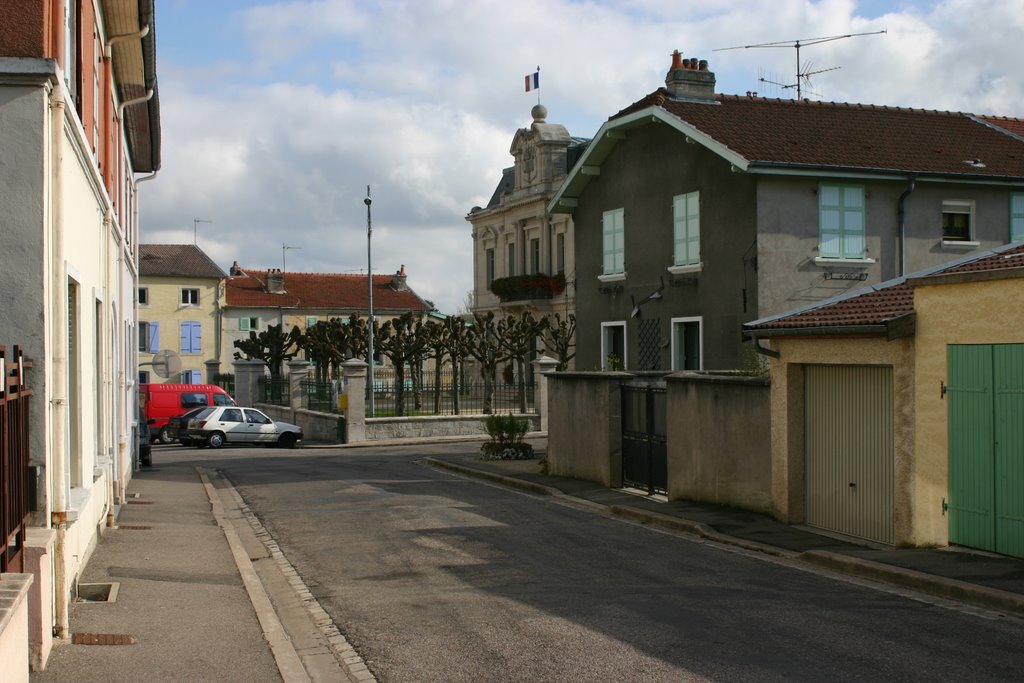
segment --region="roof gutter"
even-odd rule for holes
[[[913,335],[916,327],[916,312],[910,312],[891,318],[880,324],[860,325],[847,325],[812,327],[774,328],[756,330],[742,329],[742,336],[743,340],[755,340],[755,348],[758,340],[779,337],[807,337],[870,336],[879,336],[884,335],[890,341],[899,338]]]

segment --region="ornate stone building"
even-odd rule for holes
[[[575,312],[575,272],[573,254],[573,222],[570,214],[548,214],[546,206],[590,140],[571,137],[564,125],[547,123],[547,109],[538,103],[532,110],[533,121],[529,127],[518,129],[509,149],[515,160],[512,167],[506,168],[487,206],[473,208],[466,218],[472,225],[474,270],[474,312],[494,311],[498,315],[507,312],[529,310],[538,316],[559,313],[563,318]]]

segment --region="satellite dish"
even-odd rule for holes
[[[141,365],[151,365],[154,373],[159,377],[164,379],[181,372],[181,360],[179,355],[171,349],[165,349],[154,354],[152,361],[148,363],[142,363]]]

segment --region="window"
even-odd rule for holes
[[[495,252],[494,248],[490,248],[485,251],[486,273],[486,286],[489,290],[495,277]]]
[[[317,316],[306,316],[306,325],[307,329],[310,328],[315,327],[318,321]]]
[[[674,246],[674,254],[673,265],[678,266],[695,265],[700,263],[699,206],[699,192],[691,192],[686,194],[675,196],[673,200]]]
[[[199,304],[199,290],[196,288],[183,288],[181,291],[181,306],[195,306]]]
[[[220,421],[225,422],[234,422],[238,423],[243,422],[243,417],[242,410],[237,408],[228,408],[223,410],[221,414]]]
[[[702,348],[702,319],[698,317],[690,317],[688,318],[672,318],[671,325],[672,370],[699,370],[703,369]]]
[[[138,376],[138,384],[148,384],[150,380],[150,375],[149,371],[139,371]]]
[[[180,329],[181,345],[180,350],[182,354],[197,354],[201,353],[201,326],[199,322],[191,321],[185,321],[180,324]]]
[[[556,237],[556,273],[565,273],[565,233],[558,233]]]
[[[603,370],[624,370],[626,365],[625,322],[610,322],[601,324],[601,366]]]
[[[510,277],[516,275],[515,258],[515,244],[508,244],[508,262],[507,275]]]
[[[148,288],[139,287],[138,292],[138,305],[145,306],[149,305]]]
[[[530,239],[530,250],[531,274],[537,274],[541,272],[541,265],[540,242],[539,238]]]
[[[603,275],[624,274],[624,212],[622,208],[604,212],[602,221],[603,225]]]
[[[197,407],[208,406],[208,398],[206,393],[198,392],[181,392],[180,399],[181,408],[187,411]]]
[[[139,351],[142,352],[156,353],[160,349],[159,340],[159,323],[155,322],[139,322],[138,333]]]
[[[201,384],[202,380],[200,371],[196,370],[185,370],[181,372],[181,384]]]
[[[942,241],[956,241],[963,242],[970,241],[972,237],[972,202],[963,200],[944,200],[942,206]]]
[[[244,331],[255,331],[259,329],[259,321],[258,317],[244,317],[239,319],[239,330]]]
[[[1015,242],[1024,241],[1024,193],[1012,193],[1010,196],[1010,239]]]
[[[866,253],[865,232],[865,208],[864,191],[862,186],[829,184],[822,183],[819,188],[819,225],[820,235],[819,254],[821,258],[865,260]]]

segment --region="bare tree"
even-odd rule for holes
[[[567,369],[569,362],[576,356],[575,345],[576,320],[574,315],[570,313],[564,321],[558,313],[554,313],[554,323],[548,319],[544,334],[545,351],[559,361],[556,370],[561,371]]]

